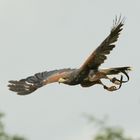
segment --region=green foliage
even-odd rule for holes
[[[26,139],[17,135],[12,136],[5,132],[4,125],[2,122],[2,117],[3,119],[4,115],[3,113],[0,113],[0,140],[24,140]]]
[[[123,128],[116,126],[109,126],[108,122],[107,124],[108,117],[106,116],[102,119],[98,119],[93,116],[85,114],[84,115],[88,120],[91,123],[95,123],[93,124],[97,126],[95,127],[97,130],[97,131],[93,139],[94,140],[135,140],[130,137],[126,136],[125,136]]]
[[[112,126],[109,127],[107,126],[102,129],[95,135],[94,140],[132,140],[132,138],[128,137],[125,136],[124,133],[123,129],[118,127],[110,127]]]

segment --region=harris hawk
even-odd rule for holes
[[[119,35],[123,28],[124,23],[124,19],[121,19],[121,17],[117,18],[117,16],[113,22],[113,26],[110,32],[110,33],[100,45],[96,48],[82,65],[78,68],[71,69],[69,68],[57,70],[41,72],[42,73],[36,73],[35,75],[27,77],[27,78],[19,80],[10,80],[8,85],[9,89],[10,90],[15,92],[19,95],[26,95],[31,93],[43,86],[49,84],[56,82],[65,84],[70,85],[76,85],[80,84],[83,87],[89,87],[98,84],[102,85],[106,90],[111,91],[119,90],[123,83],[125,83],[129,81],[128,70],[129,72],[132,68],[128,66],[124,67],[117,67],[105,69],[100,69],[99,67],[106,59],[108,54],[112,51],[115,46],[115,43],[118,39]],[[114,85],[110,86],[105,85],[101,79],[108,79]],[[112,77],[109,76],[119,75],[117,74],[121,74],[119,79],[115,77],[110,78]],[[123,79],[124,74],[126,76],[127,80],[123,80]]]

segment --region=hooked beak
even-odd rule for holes
[[[59,85],[60,83],[64,83],[66,80],[67,79],[61,78],[58,80]]]

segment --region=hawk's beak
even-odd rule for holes
[[[60,83],[64,83],[66,80],[67,79],[61,78],[58,80],[59,85]]]

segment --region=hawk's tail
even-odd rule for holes
[[[122,73],[125,72],[131,71],[133,69],[130,67],[117,67],[115,68],[103,69],[99,71],[102,72],[108,75],[113,75],[118,74],[122,72]]]
[[[122,73],[127,77],[127,81],[129,81],[129,78],[128,71],[131,71],[132,69],[132,68],[128,66],[129,67],[119,67],[106,69],[102,69],[99,71],[105,73],[105,75],[115,75],[121,73]]]

